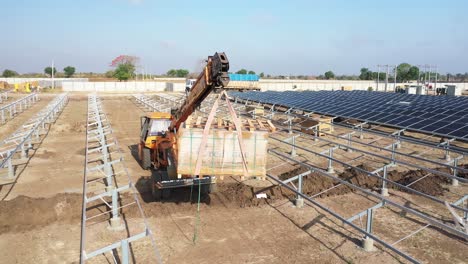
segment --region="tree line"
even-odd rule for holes
[[[400,63],[396,68],[396,82],[420,81],[424,81],[429,79],[434,80],[435,76],[435,72],[425,72],[421,70],[417,66],[406,63]],[[361,68],[359,75],[353,75],[349,76],[345,75],[337,76],[331,71],[328,71],[323,74],[318,76],[317,79],[323,79],[330,80],[334,79],[343,80],[378,80],[383,81],[387,79],[387,72],[376,72],[372,71],[367,68]],[[466,73],[448,74],[437,74],[438,81],[448,81],[463,82],[468,81],[468,72]],[[388,77],[389,81],[395,81],[395,71],[391,69]]]
[[[52,77],[53,72],[55,77],[62,77],[68,78],[72,77],[75,73],[76,69],[74,68],[76,67],[68,66],[63,69],[63,73],[61,73],[57,72],[56,68],[48,66],[44,68],[44,74],[49,77]],[[24,76],[13,70],[9,69],[5,69],[2,74],[2,77],[8,78],[15,77]]]
[[[327,71],[323,74],[317,76],[307,75],[297,75],[289,76],[264,74],[262,71],[259,75],[260,78],[287,79],[301,79],[305,80],[309,79],[338,80],[376,80],[385,81],[388,74],[384,71],[378,72],[372,71],[368,68],[361,68],[358,75],[337,75],[331,70]],[[136,77],[136,63],[140,60],[136,56],[120,55],[111,62],[111,67],[115,68],[103,74],[95,73],[90,73],[86,75],[95,77],[99,76],[117,79],[121,81],[125,81]],[[426,80],[428,73],[420,70],[417,66],[406,63],[401,63],[396,68],[396,82],[402,82],[413,81],[417,80],[422,81]],[[55,77],[64,77],[69,78],[75,75],[76,71],[75,67],[69,66],[63,68],[63,72],[57,72],[56,68],[48,67],[43,68],[45,76],[51,77],[53,72]],[[438,80],[442,82],[447,81],[464,82],[468,82],[468,71],[467,73],[445,74],[438,74]],[[164,77],[194,78],[199,74],[191,73],[186,69],[170,69],[165,74],[157,76]],[[14,77],[18,76],[29,77],[40,77],[40,74],[22,74],[10,69],[5,69],[2,74],[2,77]],[[255,71],[242,68],[234,73],[241,74],[256,74]],[[389,81],[393,82],[395,74],[392,69],[388,77]],[[432,79],[434,79],[434,73],[432,73]]]

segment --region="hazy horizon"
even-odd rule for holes
[[[396,0],[389,3],[378,3],[374,1],[259,1],[240,1],[224,4],[218,1],[169,1],[131,0],[35,1],[31,0],[17,1],[10,0],[3,3],[3,35],[7,36],[0,46],[0,70],[11,69],[21,73],[40,72],[54,60],[56,69],[60,71],[66,66],[74,66],[77,72],[104,72],[110,69],[109,63],[117,56],[123,54],[138,56],[147,73],[161,74],[172,68],[186,68],[192,72],[199,71],[202,60],[217,51],[226,51],[233,72],[243,68],[274,75],[319,75],[330,69],[336,74],[356,75],[363,66],[375,71],[378,64],[395,64],[406,62],[414,65],[423,64],[437,65],[440,73],[468,73],[468,54],[465,50],[468,45],[468,18],[465,14],[468,9],[468,2],[451,0],[445,1],[408,1]]]

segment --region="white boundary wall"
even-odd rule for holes
[[[113,82],[80,82],[74,81],[72,82],[62,82],[63,91],[101,92],[127,92],[131,93],[140,92],[149,92],[166,91],[183,92],[185,89],[185,82],[141,81]],[[350,87],[354,90],[367,90],[370,86],[375,91],[385,91],[385,83],[381,82],[377,90],[377,83],[373,81],[319,80],[284,80],[260,79],[259,84],[262,91],[270,90],[274,91],[297,90],[339,90],[344,86]],[[468,83],[453,83],[462,91],[468,90]],[[390,92],[394,90],[394,83],[389,83],[387,89]],[[436,87],[444,87],[447,83],[438,83]],[[397,86],[403,86],[409,83],[397,83]]]
[[[344,86],[348,86],[352,87],[352,90],[367,90],[370,86],[375,91],[385,91],[385,82],[380,82],[377,90],[377,81],[358,81],[336,80],[287,80],[265,79],[259,79],[259,85],[262,91],[271,90],[275,91],[296,90],[340,90]],[[457,86],[457,89],[468,90],[468,83],[438,83],[436,87],[443,87],[447,84],[452,84]],[[387,87],[387,91],[394,91],[394,83],[389,83]],[[397,86],[403,86],[409,83],[397,83]],[[435,85],[431,82],[432,86]]]
[[[168,91],[181,92],[185,91],[185,83],[158,82],[138,81],[129,81],[127,82],[63,82],[62,87],[63,91],[67,91],[92,92],[130,92],[128,93],[145,92]]]
[[[10,84],[22,83],[29,82],[37,81],[40,83],[52,83],[52,78],[16,78],[12,77],[14,78],[0,78],[0,81],[2,81],[6,82]],[[77,82],[75,81],[83,82],[87,82],[89,78],[54,78],[55,85],[57,86],[61,86],[63,81],[64,82]]]

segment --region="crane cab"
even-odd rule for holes
[[[140,121],[141,123],[141,130],[140,137],[141,141],[147,148],[154,149],[156,144],[159,139],[166,137],[169,133],[168,129],[172,121],[172,117],[171,114],[162,112],[155,112],[145,116],[142,116]]]
[[[154,164],[156,168],[163,164],[159,164],[158,156],[155,154],[161,151],[172,147],[174,138],[173,133],[169,129],[173,118],[170,113],[160,112],[155,112],[141,117],[140,121],[141,123],[140,142],[138,150],[139,158],[144,169],[148,169]]]

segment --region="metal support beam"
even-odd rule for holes
[[[39,94],[33,93],[31,94],[26,96],[8,104],[0,107],[0,124],[2,124],[6,123],[8,119],[11,119],[16,115],[22,112],[26,109],[30,107],[31,107],[31,105],[39,100],[38,95]]]
[[[120,248],[121,255],[120,258],[121,263],[130,263],[130,255],[131,253],[129,244],[145,237],[149,237],[155,254],[159,263],[162,263],[152,234],[149,228],[130,176],[124,164],[122,155],[117,140],[113,137],[112,130],[108,119],[103,110],[101,100],[95,95],[89,95],[88,100],[88,112],[87,125],[85,163],[83,186],[83,209],[82,213],[80,263],[83,263],[92,258],[105,253],[111,253],[116,249]],[[109,245],[105,245],[88,253],[86,238],[87,228],[87,221],[96,217],[110,216],[108,228],[111,232],[126,229],[126,221],[122,221],[123,216],[119,213],[122,208],[131,205],[137,205],[140,216],[144,223],[144,232],[132,235],[127,227],[127,237]],[[100,199],[110,210],[88,217],[87,212],[89,208],[95,205]],[[125,205],[120,205],[119,200],[120,192],[130,190],[135,201]],[[99,193],[98,190],[88,191],[88,184],[96,185],[96,182],[102,180],[105,186]],[[122,175],[127,177],[124,179],[116,180],[117,175]],[[111,197],[111,202],[104,200],[105,197]],[[90,174],[95,179],[88,181]],[[119,166],[120,170],[115,166]]]
[[[15,179],[15,167],[13,164],[12,160],[16,158],[16,153],[20,153],[20,159],[29,159],[28,150],[33,148],[33,135],[36,141],[40,141],[40,135],[45,135],[40,132],[45,130],[46,124],[50,124],[55,121],[60,113],[68,102],[68,98],[67,94],[61,94],[53,99],[46,107],[39,112],[3,141],[0,147],[0,153],[6,153],[0,156],[0,168],[8,168],[8,172],[7,175],[0,175],[0,179],[3,184],[8,183]],[[37,100],[37,94],[32,94],[27,97],[27,100]]]
[[[333,156],[333,152],[334,148],[330,148],[329,150],[328,163],[327,172],[329,173],[333,173],[335,172],[333,167],[332,166]]]
[[[430,216],[418,211],[400,204],[373,192],[366,189],[353,184],[321,169],[315,168],[308,164],[290,157],[278,151],[272,149],[268,151],[277,155],[283,158],[288,160],[293,161],[324,176],[334,180],[363,193],[373,197],[381,200],[387,204],[398,208],[405,211],[426,221],[432,225],[465,239],[468,239],[468,234],[465,233],[458,230],[452,226],[447,225],[435,219]]]
[[[369,176],[374,177],[381,180],[386,182],[417,195],[422,196],[435,202],[442,204],[446,202],[435,197],[413,189],[399,183],[383,178],[378,175],[347,163],[321,153],[316,152],[304,147],[300,146],[295,147],[306,152],[311,153],[326,159],[332,160],[332,161],[343,165],[346,167],[352,168],[365,174]],[[457,209],[462,211],[466,211],[467,209],[451,204],[451,206]],[[270,137],[271,139],[276,140],[282,143],[291,145],[287,142],[286,142],[274,137]],[[295,161],[295,159],[291,159],[288,157],[289,160]],[[427,170],[432,173],[433,174],[433,170]],[[453,177],[452,175],[449,176]],[[274,150],[269,150],[272,151]]]
[[[300,196],[301,197],[306,200],[310,203],[324,211],[325,211],[352,228],[361,233],[373,239],[385,247],[399,255],[412,263],[420,263],[420,261],[412,257],[396,248],[374,235],[364,230],[359,227],[338,214],[327,207],[312,199],[306,195],[298,192],[293,188],[288,185],[283,183],[278,179],[274,176],[267,174],[268,177],[274,181]]]

